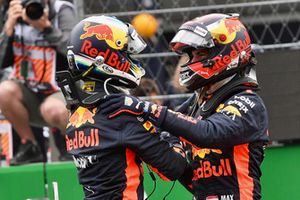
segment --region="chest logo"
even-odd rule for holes
[[[93,117],[95,116],[96,110],[98,108],[94,108],[91,112],[89,109],[82,107],[78,107],[78,109],[70,116],[68,126],[67,124],[67,128],[71,126],[77,128],[88,122],[92,124],[94,124],[94,120]]]

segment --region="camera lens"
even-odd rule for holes
[[[38,2],[32,2],[27,4],[25,10],[26,8],[26,14],[30,19],[35,20],[40,19],[43,14],[44,9],[42,4]]]

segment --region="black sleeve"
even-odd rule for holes
[[[230,98],[223,104],[221,104],[215,113],[209,117],[203,120],[187,116],[180,113],[168,110],[164,120],[161,126],[162,129],[168,131],[175,136],[179,136],[191,143],[197,146],[212,148],[220,148],[260,140],[267,141],[268,139],[267,135],[268,119],[267,112],[261,99],[256,94],[250,93],[240,93]]]
[[[162,140],[169,142],[169,144],[180,144],[181,142],[181,140],[177,137],[173,135],[168,132],[162,130],[160,135]],[[185,114],[188,112],[189,108],[192,104],[194,101],[196,97],[196,94],[195,94],[189,98],[179,106],[176,110],[178,112]]]
[[[184,172],[182,176],[178,179],[181,184],[190,192],[193,194],[194,193],[193,190],[192,184],[193,172],[192,167],[188,164],[185,171]]]
[[[13,37],[7,37],[3,30],[1,34],[0,32],[0,67],[1,69],[6,68],[13,65],[13,52],[12,45]]]
[[[127,146],[137,153],[137,154],[144,162],[148,164],[152,171],[156,172],[162,179],[167,180],[175,180],[179,178],[184,172],[186,168],[187,164],[185,157],[178,153],[173,150],[173,147],[169,146],[168,142],[162,141],[161,142],[159,134],[152,134],[145,129],[142,123],[137,121],[133,123],[127,123],[126,134],[122,134],[122,140],[124,145]],[[151,128],[147,128],[148,130],[152,130]]]

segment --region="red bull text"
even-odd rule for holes
[[[194,175],[192,180],[194,181],[199,179],[208,178],[212,177],[212,176],[216,177],[225,176],[232,176],[232,172],[230,164],[230,160],[227,158],[223,159],[220,159],[220,164],[218,165],[212,165],[210,161],[204,161],[200,160],[199,162],[200,166],[196,169],[194,171]]]
[[[233,60],[238,57],[239,53],[243,52],[241,51],[246,51],[248,46],[250,45],[250,38],[248,34],[245,34],[246,36],[245,40],[243,41],[239,39],[235,43],[231,45],[231,50],[229,54],[228,55],[220,56],[213,58],[215,64],[214,64],[212,68],[205,68],[206,70],[204,73],[202,69],[200,72],[199,72],[199,68],[204,66],[202,64],[198,62],[195,63],[190,65],[190,66],[193,71],[200,73],[201,76],[205,78],[209,78],[217,72],[215,71],[219,71],[221,70],[226,66],[232,62],[232,60]]]
[[[96,48],[92,46],[92,41],[85,39],[81,47],[80,52],[90,56],[92,57],[101,56],[103,57],[107,64],[117,69],[118,70],[123,71],[128,73],[128,72],[130,68],[130,63],[126,60],[125,62],[121,62],[121,59],[120,59],[118,54],[112,51],[108,48],[105,52],[101,52]]]
[[[75,131],[74,138],[69,138],[69,136],[67,135],[65,136],[67,151],[68,151],[80,148],[86,148],[96,146],[100,145],[99,144],[99,133],[98,135],[99,130],[94,128],[90,130],[89,134],[85,134],[85,132],[83,131]]]

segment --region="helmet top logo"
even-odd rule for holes
[[[225,26],[227,30],[229,35],[235,32],[239,32],[241,29],[242,25],[239,20],[227,19],[228,20],[224,20]]]
[[[90,23],[86,23],[83,28],[83,30],[86,32],[80,36],[80,39],[86,39],[86,38],[95,36],[98,40],[108,40],[113,41],[113,33],[110,27],[106,25],[101,24],[99,25],[90,26]]]

